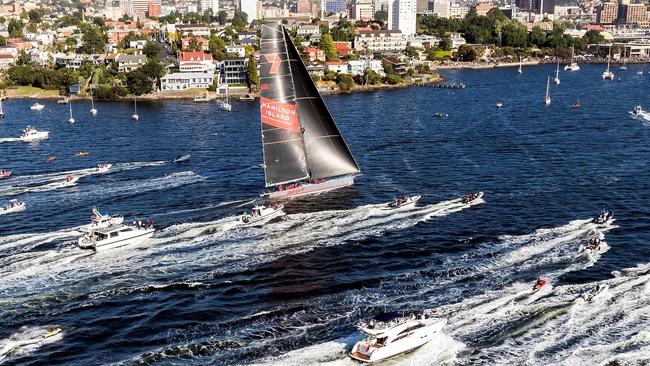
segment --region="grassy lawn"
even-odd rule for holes
[[[16,87],[9,87],[6,91],[8,96],[28,96],[33,95],[53,97],[59,97],[59,90],[45,90],[40,88],[29,86],[18,86]]]

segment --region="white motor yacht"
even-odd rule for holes
[[[407,207],[411,207],[415,206],[416,202],[422,197],[420,195],[416,195],[414,196],[402,196],[397,198],[393,201],[385,205],[387,206],[383,209],[395,209]]]
[[[465,195],[461,198],[461,202],[464,204],[466,204],[476,200],[482,198],[484,193],[482,191],[478,191],[480,192],[470,193]]]
[[[20,135],[20,139],[25,142],[31,142],[46,139],[50,136],[48,131],[39,131],[32,127],[28,126],[22,131],[24,132]]]
[[[15,213],[16,212],[24,211],[26,206],[25,203],[14,199],[15,200],[10,200],[7,204],[0,208],[0,215],[3,214]]]
[[[98,208],[92,208],[91,223],[80,228],[80,231],[85,232],[91,232],[96,229],[100,229],[107,228],[113,226],[117,226],[122,224],[124,220],[124,217],[119,215],[117,216],[112,216],[105,212],[101,212],[96,209]]]
[[[106,163],[101,163],[97,165],[98,172],[103,173],[108,171],[112,166],[112,164]]]
[[[113,249],[138,244],[151,237],[155,230],[152,224],[123,225],[125,224],[112,225],[107,227],[93,229],[88,232],[78,240],[78,244],[81,249],[91,249],[95,251]]]
[[[369,337],[356,343],[349,354],[350,357],[361,362],[372,363],[402,354],[411,351],[424,345],[434,339],[437,334],[441,333],[442,329],[446,323],[446,319],[432,318],[427,317],[426,312],[419,318],[414,316],[410,317],[397,318],[387,322],[372,322],[368,325],[362,326],[358,328]]]
[[[243,214],[239,219],[240,222],[245,225],[257,225],[265,223],[276,217],[280,217],[285,215],[283,208],[285,207],[281,204],[274,204],[276,205],[254,206],[250,212]]]
[[[30,110],[39,111],[43,110],[44,106],[43,104],[38,103],[34,103],[31,107],[30,105]]]

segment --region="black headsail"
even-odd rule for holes
[[[266,185],[270,186],[310,177],[320,179],[358,173],[359,168],[347,146],[290,38],[289,34],[283,26],[276,24],[265,24],[262,28],[261,55],[261,78],[260,82],[262,125],[266,170]]]

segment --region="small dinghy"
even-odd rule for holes
[[[538,279],[534,285],[531,291],[531,294],[534,294],[538,292],[543,288],[549,284],[549,283],[548,279],[544,278],[540,278],[542,279]]]
[[[67,187],[76,185],[80,177],[71,175],[69,175],[66,177],[66,181],[63,182],[59,184],[59,187]]]
[[[402,208],[407,207],[415,206],[416,202],[422,197],[420,195],[416,195],[414,196],[402,196],[397,198],[393,201],[385,205],[387,206],[382,209],[386,210]]]
[[[185,161],[190,160],[188,159],[192,156],[189,154],[185,155],[179,155],[172,159],[171,158],[171,162],[176,163],[184,162]]]
[[[25,210],[26,206],[25,202],[22,202],[15,199],[11,200],[7,204],[0,208],[0,214],[6,214],[18,212],[23,211]]]
[[[472,202],[483,197],[483,192],[477,192],[473,193],[470,193],[462,197],[461,201],[465,204]]]
[[[609,220],[613,218],[613,214],[612,211],[608,210],[604,210],[591,222],[598,225],[602,225],[609,221]]]
[[[282,204],[275,204],[273,205],[262,205],[254,206],[252,210],[244,214],[239,218],[239,222],[244,225],[258,225],[263,224],[277,217],[285,216],[284,207]]]
[[[112,164],[105,163],[101,163],[97,165],[98,172],[103,173],[108,171],[112,166]]]
[[[0,179],[7,179],[11,177],[12,172],[10,171],[0,170]]]
[[[367,324],[361,325],[357,328],[368,336],[366,338],[356,343],[348,355],[353,359],[367,363],[371,363],[383,360],[412,351],[426,344],[434,339],[436,335],[440,334],[447,321],[446,319],[434,318],[429,315],[427,310],[421,316],[395,317],[390,314],[381,314]]]
[[[603,285],[599,284],[595,286],[595,287],[581,295],[581,298],[586,302],[592,302],[607,290],[610,287],[607,285]]]
[[[43,110],[44,106],[43,104],[38,103],[34,103],[31,107],[30,105],[30,110],[36,111],[40,111]]]

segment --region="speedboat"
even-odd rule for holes
[[[43,104],[38,103],[34,103],[31,107],[30,105],[30,110],[39,111],[43,110],[44,106]]]
[[[595,286],[595,287],[581,295],[581,298],[586,302],[592,302],[599,296],[609,288],[609,286],[605,284],[601,285],[602,284],[599,284]]]
[[[80,177],[71,175],[69,175],[66,177],[66,181],[63,182],[59,184],[59,187],[67,187],[76,185],[76,184]]]
[[[496,107],[499,108],[503,107],[501,106],[503,105],[501,101],[497,101],[496,103]]]
[[[138,222],[131,225],[119,224],[106,227],[92,229],[83,236],[78,239],[78,244],[81,249],[91,249],[95,251],[113,249],[130,245],[138,244],[152,236],[155,230],[151,221],[144,223]]]
[[[112,166],[112,164],[106,163],[101,163],[97,165],[98,172],[103,173],[103,172],[107,172]]]
[[[56,335],[63,331],[61,330],[63,329],[56,327],[49,327],[45,334],[43,334],[43,338],[48,338]]]
[[[80,157],[81,157],[89,155],[89,152],[85,152],[81,151],[77,153],[76,152],[75,156]]]
[[[275,204],[273,205],[260,205],[254,206],[252,210],[242,215],[239,219],[240,222],[245,225],[251,225],[262,224],[267,222],[277,217],[285,216],[284,207],[282,204]]]
[[[642,118],[650,121],[650,112],[646,111],[639,105],[634,107],[633,111],[630,112],[633,116]]]
[[[7,204],[0,208],[0,214],[5,214],[19,212],[25,210],[26,206],[25,202],[23,202],[13,199],[15,200],[10,200]]]
[[[187,155],[179,155],[172,159],[171,162],[176,163],[178,163],[183,162],[188,160],[191,156],[190,154],[185,154]]]
[[[566,71],[579,71],[580,69],[579,65],[577,63],[573,62],[570,64],[565,66],[564,69]]]
[[[421,197],[420,195],[417,195],[413,196],[402,196],[397,198],[393,201],[387,204],[385,208],[383,209],[394,209],[406,207],[410,206],[414,206],[416,203]]]
[[[53,161],[56,160],[56,156],[50,156],[46,159],[46,163],[47,161],[48,163]]]
[[[534,294],[538,292],[543,288],[549,284],[549,283],[548,279],[544,278],[540,278],[542,279],[538,279],[534,285],[531,291],[531,294]]]
[[[57,104],[67,104],[69,103],[69,99],[67,98],[62,98],[57,100]]]
[[[466,204],[481,198],[483,197],[483,192],[476,192],[474,193],[470,193],[466,195],[463,196],[461,200],[463,202],[462,203]]]
[[[50,136],[48,131],[39,131],[34,128],[30,126],[28,126],[22,131],[24,132],[20,135],[20,139],[25,142],[29,142],[36,141],[44,139],[46,139]]]
[[[230,103],[226,102],[222,102],[221,104],[221,108],[226,111],[231,111],[232,109],[232,105]]]
[[[596,235],[590,239],[586,246],[582,246],[579,248],[579,252],[582,253],[588,252],[591,253],[598,253],[601,249],[603,241],[599,235]]]
[[[117,216],[112,216],[105,212],[101,212],[96,209],[98,208],[92,208],[91,223],[80,228],[79,230],[83,232],[91,232],[92,230],[99,229],[107,228],[113,226],[121,225],[124,221],[124,217],[119,215]]]
[[[608,221],[613,218],[613,214],[612,211],[608,210],[603,210],[596,218],[592,220],[593,223],[598,225],[602,225],[606,223]]]
[[[359,326],[359,330],[366,334],[368,337],[356,343],[348,355],[353,359],[367,363],[377,362],[392,357],[414,350],[426,344],[435,338],[436,335],[441,333],[443,328],[447,321],[446,319],[435,318],[429,317],[426,311],[419,317],[414,316],[408,317],[399,317],[386,321],[372,321],[368,324]]]
[[[638,70],[636,74],[639,75],[643,75],[644,72],[641,70],[639,70],[639,72]]]
[[[7,179],[11,177],[11,171],[0,170],[0,179]]]
[[[580,102],[575,102],[577,103],[573,103],[571,106],[572,109],[577,109],[582,107],[582,103],[581,105]]]

